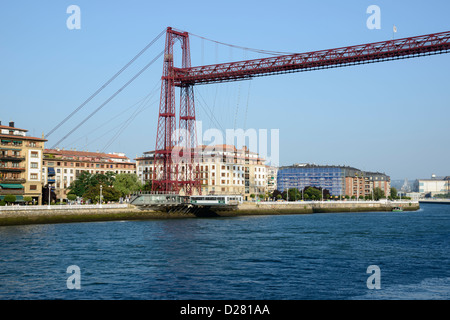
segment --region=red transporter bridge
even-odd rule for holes
[[[312,52],[278,56],[266,58],[196,67],[191,67],[189,43],[189,33],[175,30],[169,27],[166,32],[166,39],[159,114],[153,174],[153,190],[158,191],[179,193],[182,189],[186,195],[191,195],[196,188],[200,195],[201,190],[197,172],[199,168],[194,168],[194,152],[196,145],[195,110],[193,90],[194,85],[217,83],[249,79],[262,76],[308,71],[411,58],[446,53],[450,52],[450,32],[445,32],[387,41]],[[179,126],[183,135],[176,134],[175,102],[175,86],[181,89]],[[182,51],[182,68],[174,67],[173,48],[176,40],[180,40]]]

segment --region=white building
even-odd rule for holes
[[[253,197],[266,196],[267,188],[267,166],[264,164],[265,160],[259,157],[257,153],[249,151],[246,147],[238,149],[231,145],[217,145],[215,146],[199,146],[197,150],[199,156],[195,165],[198,169],[198,178],[201,182],[202,194],[239,194],[244,196],[245,200],[249,200]],[[153,163],[154,151],[145,152],[143,156],[136,159],[136,168],[137,174],[141,182],[144,183],[153,179]],[[183,171],[183,167],[179,170]]]
[[[432,175],[431,179],[420,179],[419,182],[419,192],[422,194],[429,194],[433,196],[437,194],[442,194],[449,193],[450,191],[450,176],[444,177],[436,177],[436,175]]]

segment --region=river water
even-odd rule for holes
[[[399,212],[347,213],[221,218],[179,219],[59,224],[0,227],[0,299],[57,299],[236,300],[363,299],[450,299],[450,205],[424,204],[418,212]],[[368,289],[368,279],[376,275],[372,283],[378,282],[380,289]],[[67,273],[67,267],[79,266],[79,273]],[[368,273],[368,266],[378,266],[379,273]],[[72,284],[79,284],[79,289],[69,289],[68,278]]]

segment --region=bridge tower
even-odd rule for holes
[[[174,45],[177,40],[181,43],[182,55],[182,68],[191,68],[189,33],[174,30],[168,26],[166,34],[164,61],[156,142],[153,169],[153,179],[152,190],[157,191],[178,193],[183,190],[186,195],[191,195],[196,188],[199,194],[201,193],[200,182],[198,178],[198,169],[194,162],[195,150],[197,142],[196,125],[193,85],[185,83],[175,82],[175,71],[174,60]],[[175,87],[180,87],[180,103],[179,130],[176,129],[176,114]]]

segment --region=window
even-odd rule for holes
[[[37,185],[30,185],[30,190],[37,190]]]
[[[38,168],[38,163],[34,162],[33,162],[30,164],[31,168],[35,169]]]
[[[38,174],[34,173],[31,173],[30,176],[30,180],[38,180]]]
[[[31,157],[34,158],[38,158],[39,156],[38,152],[34,151],[31,152]]]

